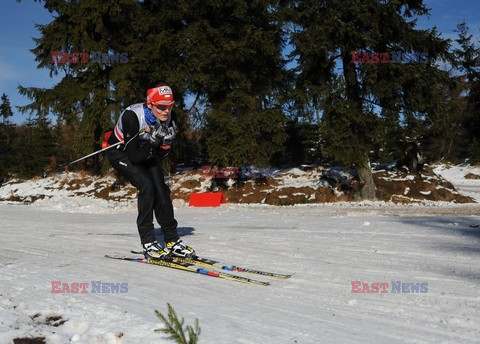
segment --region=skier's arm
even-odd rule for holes
[[[140,140],[140,135],[137,135],[140,129],[140,125],[137,117],[135,113],[131,110],[127,110],[122,116],[122,127],[124,136],[125,146],[124,150],[127,154],[130,161],[134,164],[140,164],[146,161],[151,155],[152,148],[148,141]]]

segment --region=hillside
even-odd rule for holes
[[[358,201],[358,185],[352,173],[336,167],[310,166],[306,167],[277,170],[274,177],[259,178],[261,174],[248,178],[212,178],[198,169],[183,169],[174,174],[168,182],[171,189],[175,207],[186,205],[192,192],[220,191],[225,195],[228,203],[282,205],[307,204],[317,204]],[[426,167],[421,174],[410,174],[406,171],[378,165],[373,172],[377,189],[377,200],[395,204],[428,204],[432,202],[446,202],[454,204],[474,203],[478,201],[471,191],[480,186],[480,179],[475,179],[480,173],[478,168],[447,167],[442,165],[434,168]],[[0,201],[10,203],[34,203],[55,205],[59,199],[80,202],[84,199],[94,198],[112,207],[126,207],[136,199],[136,189],[128,183],[117,180],[113,174],[102,177],[93,177],[83,173],[70,173],[23,181],[11,180],[0,186]],[[463,188],[461,192],[448,180],[452,180]],[[465,184],[470,188],[465,190]]]

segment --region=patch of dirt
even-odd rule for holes
[[[478,175],[473,173],[469,173],[463,177],[466,179],[469,179],[476,180],[480,179],[480,175]]]
[[[39,195],[35,195],[29,196],[30,202],[32,203],[40,199],[41,200],[42,200],[48,196],[41,194]],[[49,196],[48,198],[50,198]]]
[[[266,196],[266,193],[272,188],[267,185],[256,185],[250,181],[240,184],[235,184],[230,188],[228,188],[223,192],[228,203],[233,203],[251,204],[254,203],[262,203]]]
[[[327,203],[343,201],[353,201],[354,199],[353,194],[355,193],[351,192],[348,194],[335,194],[335,193],[334,189],[330,188],[318,188],[315,193],[315,198],[316,202],[314,203]]]
[[[24,198],[19,197],[21,196],[16,195],[12,195],[6,199],[7,201],[14,202],[24,202]]]
[[[444,180],[435,174],[432,169],[427,167],[421,174],[409,174],[403,170],[399,170],[394,172],[388,171],[384,171],[374,172],[374,178],[377,189],[375,194],[379,200],[388,201],[404,204],[413,203],[417,203],[423,200],[436,201],[441,201],[457,203],[475,203],[474,199],[470,197],[464,196],[458,193],[452,184]]]
[[[59,315],[55,315],[51,316],[48,316],[46,319],[45,324],[52,326],[57,327],[64,324],[67,320],[65,320]]]
[[[64,318],[60,315],[55,314],[42,317],[42,313],[37,313],[31,317],[35,324],[40,325],[47,325],[57,327],[62,325],[69,320],[62,319]]]
[[[62,183],[62,185],[64,188],[66,184],[66,190],[68,191],[72,191],[80,189],[82,187],[87,187],[91,185],[93,181],[87,178],[78,179],[79,178],[76,179],[68,180]]]
[[[46,342],[46,341],[45,337],[37,337],[33,338],[14,338],[13,341],[14,344],[45,344]]]
[[[297,188],[291,187],[276,190],[268,193],[265,199],[265,204],[276,205],[287,205],[302,204],[313,203],[312,200],[315,200],[315,189],[308,187]]]
[[[17,202],[22,203],[29,204],[34,202],[40,199],[49,198],[51,197],[43,194],[33,195],[22,196],[16,195],[14,194],[5,199],[0,198],[0,201],[2,201]]]
[[[183,182],[177,187],[180,188],[193,189],[200,188],[201,186],[201,182],[198,180],[187,180]]]
[[[97,198],[99,198],[107,200],[111,200],[110,193],[110,187],[105,186],[101,186],[103,187],[96,188],[94,192],[94,196]]]

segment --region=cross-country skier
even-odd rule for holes
[[[147,90],[146,103],[140,103],[128,106],[122,113],[114,129],[113,134],[108,139],[108,144],[114,144],[124,140],[124,143],[113,149],[108,150],[106,154],[114,168],[138,189],[138,210],[137,225],[144,254],[147,259],[163,259],[170,255],[184,257],[189,257],[195,254],[195,251],[180,240],[177,230],[177,222],[174,217],[174,212],[169,189],[165,182],[160,160],[170,153],[172,143],[177,133],[177,127],[171,117],[172,113],[172,108],[175,103],[173,92],[167,84],[161,84]],[[161,246],[156,240],[154,233],[153,214],[161,227],[165,242],[165,247]]]

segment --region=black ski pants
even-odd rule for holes
[[[118,149],[112,149],[105,152],[114,168],[129,181],[132,185],[138,189],[138,209],[137,226],[142,244],[156,240],[154,232],[153,218],[153,214],[161,227],[165,242],[176,241],[180,238],[177,233],[177,222],[174,217],[174,212],[172,203],[170,197],[170,190],[165,183],[163,173],[160,162],[160,158],[156,157],[152,157],[142,164],[137,165],[133,165],[130,161],[126,153]]]

